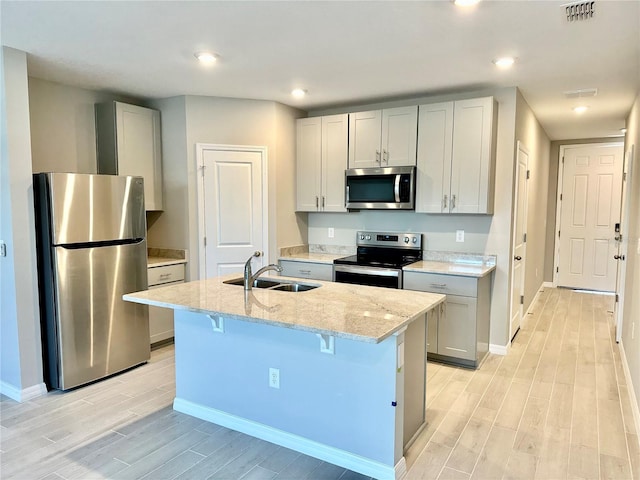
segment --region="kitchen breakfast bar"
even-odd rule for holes
[[[174,309],[176,374],[175,410],[242,432],[378,479],[400,479],[406,475],[404,452],[425,425],[426,360],[426,331],[427,313],[445,300],[445,295],[316,281],[301,286],[301,291],[288,291],[296,279],[283,277],[262,277],[273,282],[271,288],[254,288],[246,292],[241,285],[229,283],[234,274],[125,295],[124,300]]]

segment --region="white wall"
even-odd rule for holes
[[[117,100],[143,104],[139,101],[105,92],[101,92],[73,87],[31,77],[29,77],[29,95],[32,155],[32,166],[35,173],[42,172],[97,173],[94,103]]]
[[[31,141],[30,137],[28,84],[26,53],[2,46],[1,65],[2,69],[1,120],[1,148],[2,158],[0,172],[0,237],[7,245],[7,257],[0,257],[0,346],[0,392],[17,400],[22,400],[46,391],[43,380],[38,301],[31,157]]]
[[[529,152],[528,167],[531,176],[528,182],[527,227],[526,229],[527,237],[525,267],[524,311],[526,312],[544,280],[545,261],[546,255],[553,256],[553,250],[546,249],[547,206],[549,179],[549,163],[550,141],[523,96],[518,92],[517,97],[516,120],[516,142],[520,141]]]
[[[425,250],[453,251],[497,255],[497,267],[493,278],[491,309],[491,345],[506,346],[509,340],[509,269],[511,253],[511,226],[513,195],[513,183],[515,162],[516,87],[453,94],[358,106],[357,108],[341,108],[313,111],[312,116],[391,107],[487,96],[493,96],[498,102],[498,115],[494,214],[490,216],[484,215],[429,215],[412,212],[368,211],[339,214],[309,213],[309,244],[355,245],[355,231],[360,229],[401,230],[425,233]],[[465,229],[465,243],[455,243],[455,237],[457,229]],[[335,239],[327,238],[327,227],[335,227]]]
[[[629,190],[630,199],[629,246],[627,258],[626,283],[625,287],[622,338],[622,342],[626,359],[633,382],[633,387],[639,410],[640,408],[640,94],[636,99],[626,123],[627,131],[625,142],[625,152],[634,146],[634,169]]]
[[[150,216],[150,244],[174,248],[184,248],[189,250],[188,279],[196,279],[198,274],[199,256],[197,191],[196,184],[196,143],[203,143],[260,146],[266,146],[268,150],[269,214],[269,262],[276,262],[278,247],[304,243],[307,229],[305,218],[294,213],[295,203],[295,184],[292,180],[295,174],[295,119],[303,116],[303,112],[271,101],[195,96],[189,96],[153,101],[152,105],[161,111],[163,139],[163,166],[165,181],[165,201],[168,208],[156,219]]]

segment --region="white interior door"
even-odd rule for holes
[[[616,282],[617,262],[613,256],[617,254],[618,246],[614,236],[614,225],[620,221],[620,200],[622,180],[622,169],[623,149],[622,144],[593,144],[567,147],[563,148],[562,180],[559,206],[560,212],[558,250],[556,256],[556,282],[557,286],[613,292]]]
[[[626,260],[628,252],[629,238],[629,221],[630,201],[629,188],[632,184],[631,182],[633,169],[634,147],[632,144],[625,157],[622,188],[621,203],[622,208],[621,215],[620,233],[617,235],[618,239],[618,248],[617,259],[619,263],[618,267],[616,283],[616,297],[614,318],[616,322],[616,341],[620,343],[622,332],[624,296],[626,272]]]
[[[516,176],[515,207],[513,241],[513,257],[511,263],[512,278],[511,293],[510,340],[514,337],[520,327],[523,314],[523,302],[525,279],[526,237],[528,194],[528,163],[529,155],[525,147],[518,141]]]
[[[207,145],[199,144],[197,147],[199,184],[200,246],[200,278],[208,278],[242,271],[245,261],[256,251],[268,251],[267,236],[266,148],[254,147]],[[264,256],[254,259],[254,267],[262,266]]]

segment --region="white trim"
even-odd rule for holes
[[[618,240],[618,254],[624,257],[628,256],[629,242],[629,226],[631,203],[631,193],[634,157],[634,145],[631,145],[624,155],[623,166],[623,175],[622,192],[625,196],[621,196],[621,216],[620,221],[622,241]],[[625,290],[626,283],[627,261],[618,262],[618,269],[616,279],[616,300],[614,304],[615,338],[619,344],[622,340],[622,332],[624,316]]]
[[[206,277],[205,248],[202,240],[205,232],[205,215],[202,207],[204,204],[204,177],[202,173],[204,168],[203,152],[207,150],[240,152],[256,152],[261,154],[262,181],[263,229],[262,250],[266,252],[267,261],[269,261],[269,219],[268,214],[269,210],[268,181],[268,150],[266,146],[256,146],[236,145],[201,143],[196,143],[196,177],[197,196],[198,234],[197,239],[199,256],[198,269],[198,278],[202,279]]]
[[[554,252],[553,275],[553,287],[558,287],[558,279],[559,253],[560,242],[558,240],[558,236],[556,233],[560,227],[561,213],[561,207],[560,196],[562,193],[563,178],[564,170],[564,164],[562,160],[566,149],[585,147],[604,147],[619,146],[624,148],[624,142],[606,142],[602,143],[593,143],[560,145],[558,160],[558,170],[556,194],[556,212],[554,232]]]
[[[622,365],[625,377],[627,388],[635,425],[635,431],[640,433],[640,407],[638,403],[638,400],[635,394],[634,386],[629,368],[627,361],[625,352],[622,341],[618,344],[620,349],[620,356],[622,360]]]
[[[37,384],[22,390],[4,381],[0,381],[0,393],[16,401],[21,403],[47,394],[47,386],[43,383]]]
[[[176,397],[173,404],[173,410],[241,432],[314,457],[356,472],[382,480],[400,480],[406,476],[406,462],[403,456],[395,466],[388,465],[333,447],[253,421],[239,417]]]
[[[506,345],[490,344],[489,347],[489,352],[493,354],[502,355],[507,355],[510,348],[510,344]]]
[[[552,282],[543,282],[542,287],[545,288],[554,288],[554,283]]]

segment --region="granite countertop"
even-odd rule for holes
[[[379,343],[408,325],[417,317],[443,302],[446,297],[440,294],[354,285],[313,280],[304,283],[320,284],[319,288],[303,292],[285,292],[255,288],[246,295],[242,286],[223,284],[224,279],[238,278],[237,274],[185,283],[124,295],[125,300],[138,303],[208,314],[227,316],[241,320],[330,335],[370,343]],[[278,281],[288,277],[276,277]]]
[[[495,264],[472,264],[442,261],[435,261],[423,260],[404,267],[402,271],[424,273],[430,273],[472,277],[481,278],[495,270]]]
[[[147,250],[147,267],[157,267],[187,263],[185,250],[149,247]]]
[[[299,252],[301,253],[294,253],[287,255],[281,255],[278,260],[292,261],[305,262],[325,264],[333,264],[334,259],[341,258],[347,256],[346,254],[328,253]]]

